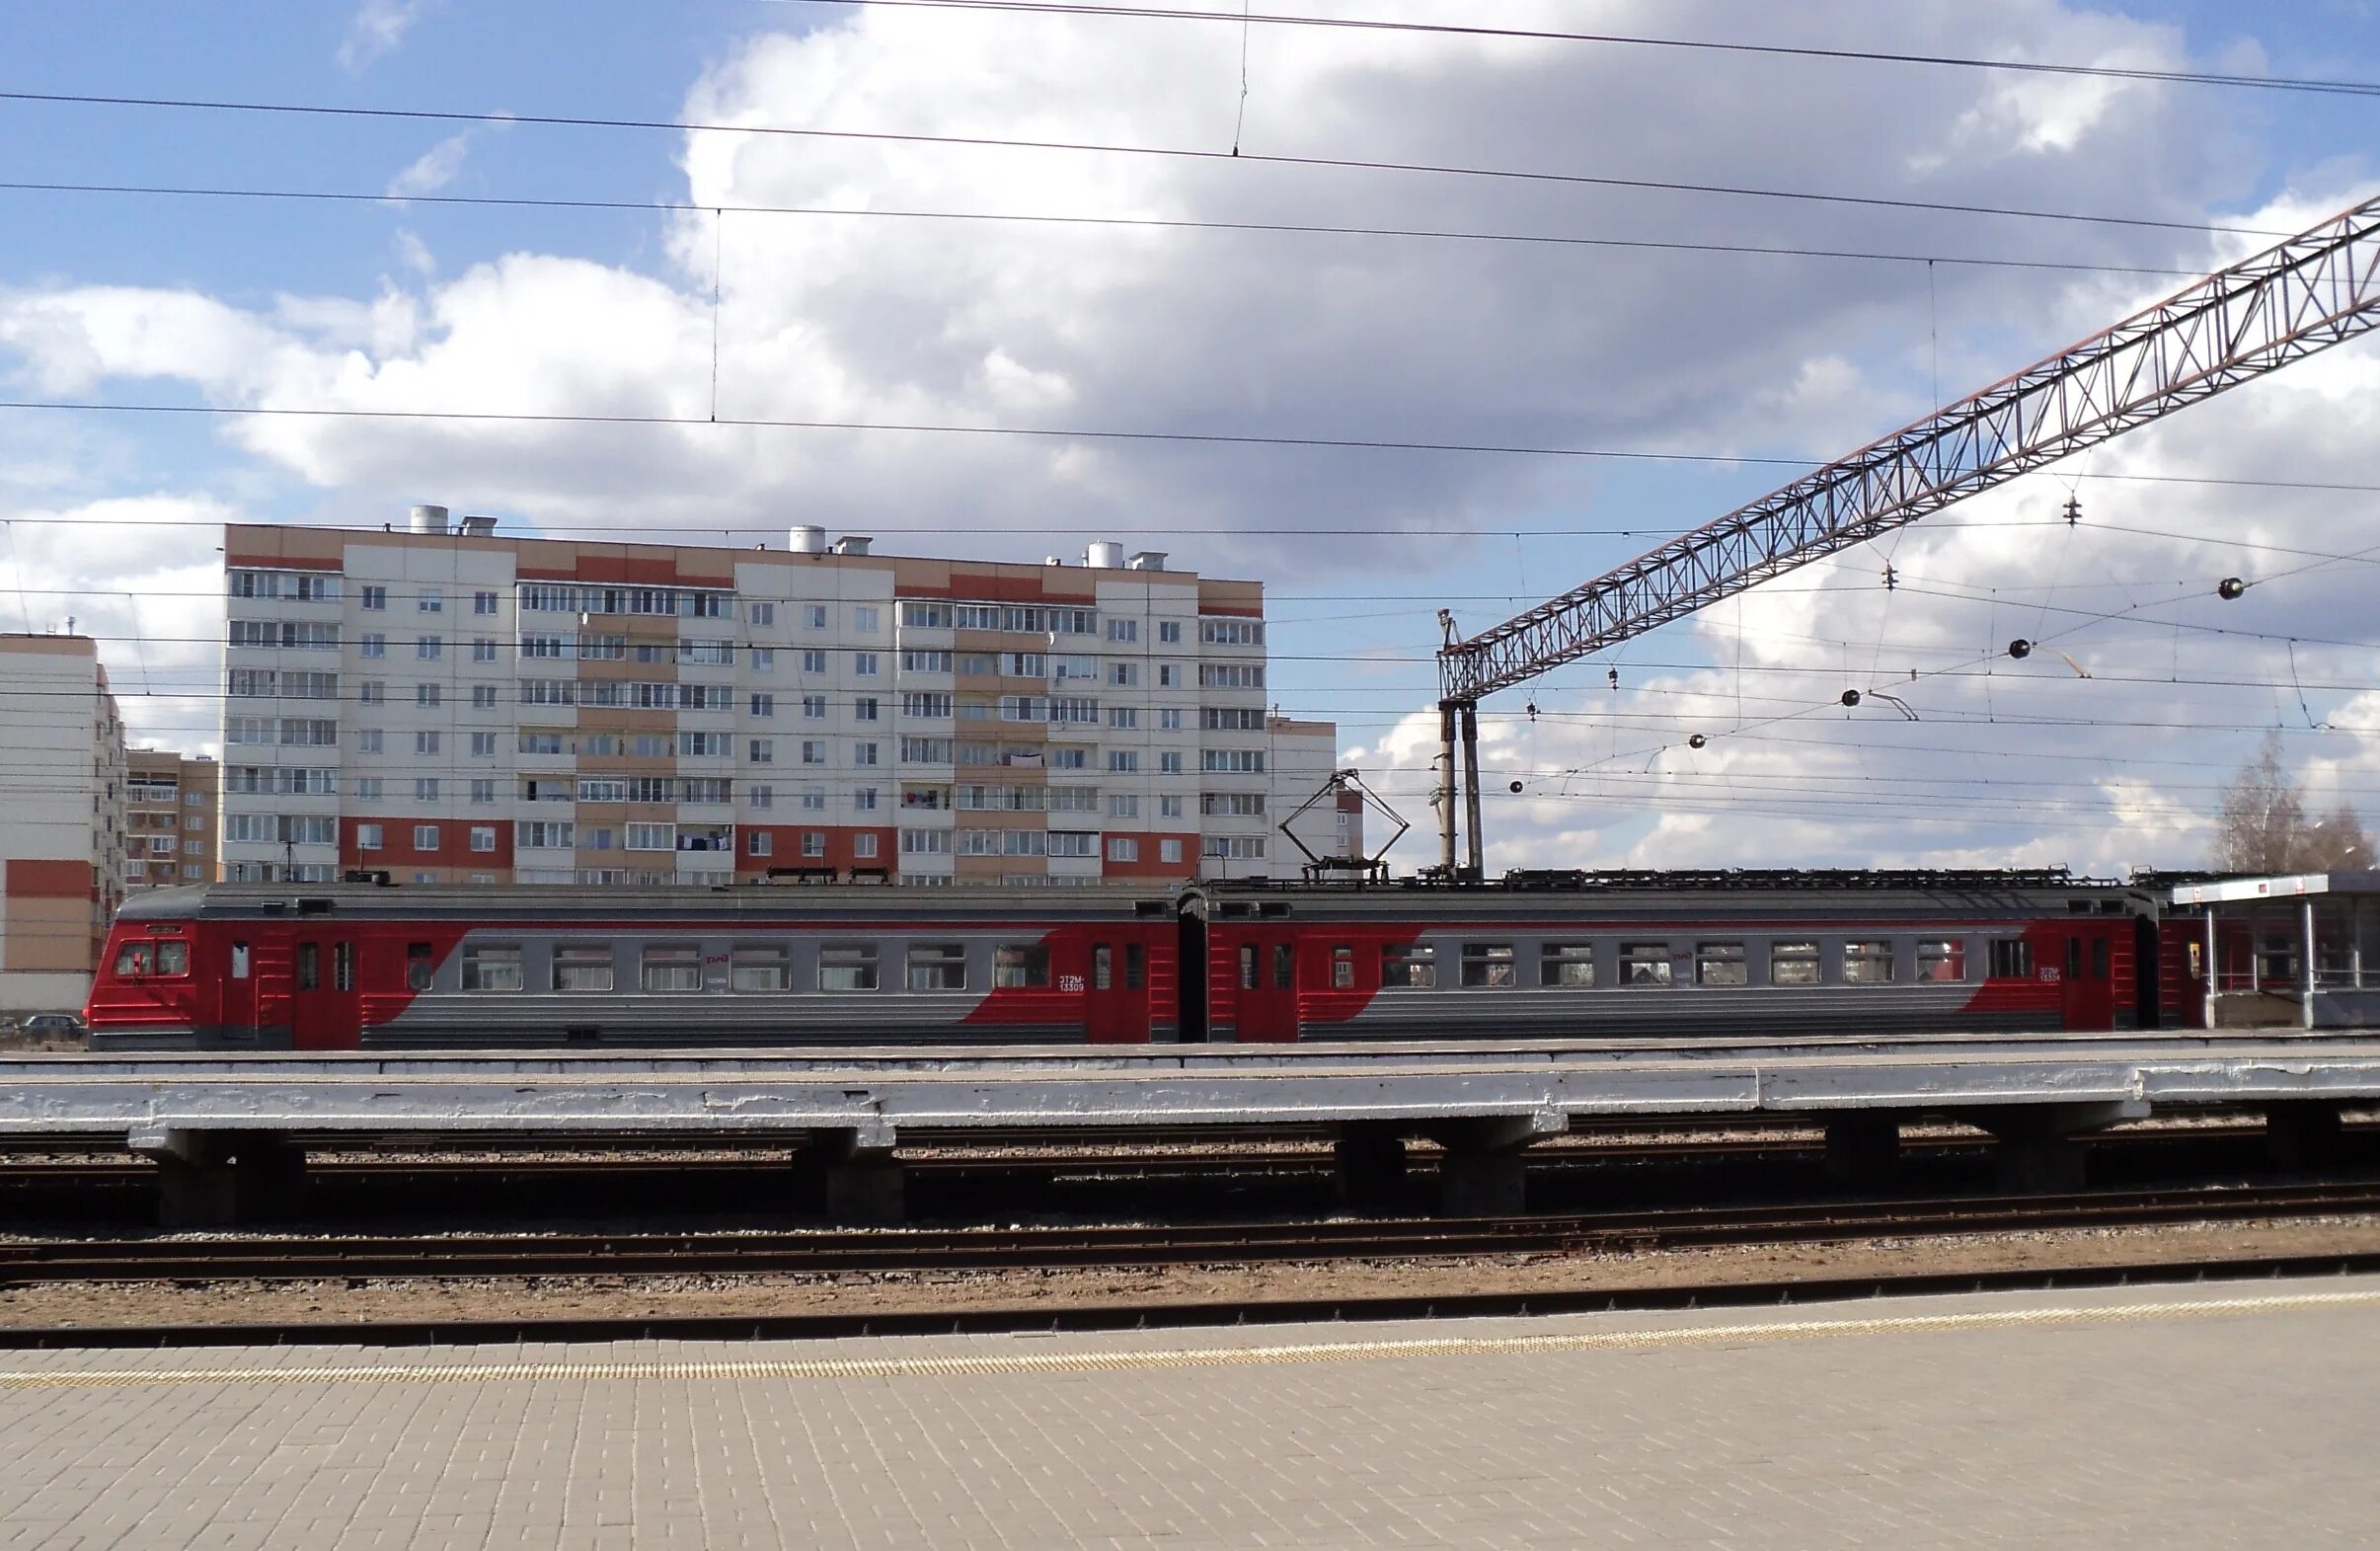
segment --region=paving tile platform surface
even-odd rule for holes
[[[2380,1531],[2380,1278],[1814,1305],[1791,1309],[1117,1335],[423,1349],[84,1350],[0,1355],[0,1548],[657,1547],[1109,1548],[1726,1546],[2367,1546]]]

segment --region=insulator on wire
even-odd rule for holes
[[[1690,736],[1688,741],[1689,747],[1698,750],[1707,746],[1708,739],[1705,735],[1698,733]]]
[[[2007,649],[2007,655],[2012,659],[2021,660],[2029,657],[2035,649],[2032,642],[2023,638],[2017,638],[2010,642]]]
[[[1525,705],[1526,716],[1533,725],[1538,719],[1539,711],[1532,697]]]
[[[2247,589],[2247,584],[2243,579],[2236,577],[2227,577],[2220,582],[2216,590],[2219,597],[2227,601],[2238,600]]]
[[[2063,514],[2067,523],[2071,527],[2079,523],[2080,510],[2079,496],[2070,494],[2069,498],[2063,508]]]
[[[1516,779],[1508,783],[1508,791],[1514,795],[1520,795],[1524,789],[1524,783]]]
[[[1883,568],[1882,575],[1882,583],[1885,590],[1890,591],[1896,589],[1897,574],[1895,569],[1888,561]]]
[[[1863,697],[1860,691],[1856,689],[1846,689],[1840,697],[1840,703],[1847,708],[1853,708],[1861,704]]]

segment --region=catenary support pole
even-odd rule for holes
[[[1455,876],[1457,849],[1457,815],[1461,785],[1456,764],[1456,704],[1451,700],[1442,700],[1439,707],[1441,721],[1439,764],[1442,782],[1440,815],[1441,838],[1440,863],[1444,879],[1451,883]]]
[[[2316,924],[2314,900],[2309,896],[2301,900],[2301,1027],[2310,1031],[2316,1026]]]
[[[1465,702],[1461,708],[1461,731],[1464,771],[1464,794],[1468,874],[1475,879],[1484,878],[1484,838],[1482,832],[1477,709],[1475,703]]]
[[[2211,901],[2205,905],[2203,936],[2204,964],[2203,1026],[2210,1031],[2216,1027],[2218,983],[2216,906]]]

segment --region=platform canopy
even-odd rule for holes
[[[2380,894],[2380,870],[2354,870],[2338,872],[2228,879],[2175,887],[2171,901],[2176,905],[2204,905],[2324,894],[2358,896]]]

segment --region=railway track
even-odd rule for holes
[[[1310,1261],[1406,1261],[1492,1257],[1587,1256],[1730,1245],[1826,1242],[2380,1212],[2380,1181],[2260,1187],[1613,1212],[1453,1220],[1436,1218],[1107,1227],[679,1234],[496,1234],[466,1237],[252,1237],[213,1239],[93,1239],[0,1244],[0,1286],[78,1281],[263,1281],[676,1276],[768,1276],[1150,1267]]]

